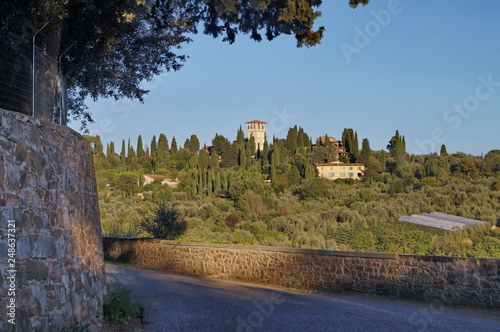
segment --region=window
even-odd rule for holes
[[[333,165],[331,168],[330,166],[330,170],[333,170]]]
[[[353,169],[352,165],[350,168],[349,166],[349,170],[353,170]]]
[[[335,173],[333,172],[332,172],[328,175],[331,177],[335,177]]]
[[[352,177],[350,178],[354,177],[354,173],[350,172],[349,175],[349,177]]]
[[[362,169],[361,166],[358,166],[357,169],[360,170]]]
[[[344,170],[345,170],[345,167],[343,166],[339,169]]]
[[[346,175],[346,173],[342,173],[341,171],[340,176],[341,177],[345,177]]]

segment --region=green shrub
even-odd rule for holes
[[[160,239],[166,239],[173,240],[185,233],[187,229],[187,222],[181,219],[179,215],[175,209],[169,207],[165,204],[161,204],[152,210],[151,214],[144,216],[143,220],[140,224],[140,228],[154,237]]]
[[[295,193],[303,200],[312,200],[326,197],[330,198],[331,196],[332,183],[329,180],[321,178],[316,178],[304,181],[303,185]]]
[[[123,285],[116,283],[111,283],[107,285],[107,294],[104,300],[103,308],[105,321],[110,324],[120,326],[128,325],[132,320],[138,317],[141,313],[141,306],[139,302],[133,298],[128,289]]]

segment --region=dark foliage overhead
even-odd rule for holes
[[[89,97],[95,100],[101,97],[130,98],[142,101],[148,91],[142,88],[140,82],[149,80],[164,71],[179,70],[187,57],[179,52],[181,46],[191,41],[188,34],[197,33],[198,28],[203,27],[203,33],[216,37],[221,37],[223,41],[234,43],[238,34],[247,34],[256,41],[264,39],[272,40],[282,34],[295,34],[298,47],[320,44],[324,31],[323,27],[314,28],[314,22],[322,13],[316,10],[321,4],[321,0],[122,0],[99,1],[95,0],[47,0],[43,1],[25,0],[0,2],[0,22],[1,44],[13,48],[20,37],[30,40],[38,30],[36,44],[54,58],[61,60],[63,73],[68,80],[69,94],[69,107],[73,116],[86,122],[92,119],[85,105],[85,100]],[[349,5],[354,8],[359,4],[365,5],[369,0],[350,0]]]

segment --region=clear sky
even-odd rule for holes
[[[294,36],[281,36],[271,42],[265,41],[258,43],[240,34],[233,46],[205,35],[196,35],[193,42],[180,50],[191,57],[180,71],[165,73],[146,85],[151,91],[143,104],[127,100],[118,101],[104,100],[89,104],[95,123],[89,126],[90,135],[100,135],[104,143],[114,141],[118,150],[121,140],[130,138],[134,147],[139,133],[148,145],[153,135],[165,134],[170,142],[174,135],[181,146],[191,134],[196,134],[202,143],[210,144],[216,133],[235,139],[237,129],[247,121],[259,120],[268,122],[268,141],[274,136],[285,139],[289,126],[300,125],[313,138],[326,134],[340,139],[343,128],[352,128],[358,132],[359,139],[368,138],[373,150],[384,149],[396,130],[405,136],[408,152],[419,154],[438,151],[443,142],[450,153],[459,151],[476,155],[484,154],[493,149],[500,149],[500,0],[486,0],[478,2],[467,0],[444,1],[374,0],[367,6],[354,9],[348,8],[348,1],[326,1],[320,6],[324,16],[316,22],[326,28],[322,44],[311,48],[297,48]]]

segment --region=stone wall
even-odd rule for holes
[[[430,300],[439,300],[445,303],[464,304],[485,307],[500,307],[500,259],[490,258],[465,258],[350,252],[257,246],[198,243],[181,243],[166,240],[103,238],[105,258],[144,267],[171,270],[204,275],[214,275],[218,277],[260,282],[281,286],[332,291],[348,290]]]
[[[17,113],[0,110],[0,271],[0,331],[57,331],[75,322],[87,326],[94,332],[102,329],[102,307],[105,288],[105,277],[100,224],[92,154],[90,146],[84,138],[69,128],[42,121]],[[9,266],[8,255],[9,245],[15,241],[8,242],[8,221],[15,225],[16,244],[15,269]],[[7,308],[13,298],[16,306],[14,325],[8,322],[13,313]],[[10,275],[15,275],[15,280]]]

